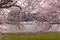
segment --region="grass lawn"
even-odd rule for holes
[[[34,35],[30,34],[22,35],[5,35],[0,38],[0,40],[60,40],[60,33],[46,33],[42,34],[38,34]]]

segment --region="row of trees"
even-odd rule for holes
[[[60,23],[59,21],[60,21],[60,1],[59,0],[24,0],[22,1],[22,0],[17,0],[17,1],[14,1],[14,0],[1,0],[1,2],[0,2],[0,9],[5,9],[5,8],[11,11],[7,14],[8,17],[6,19],[4,14],[6,13],[3,14],[4,15],[4,17],[2,15],[0,17],[3,17],[0,19],[2,21],[2,20],[5,20],[3,22],[6,22],[6,23],[14,23],[14,24],[17,23],[18,27],[21,27],[19,25],[21,21],[27,21],[28,22],[28,21],[32,21],[33,24],[33,21],[36,21],[37,25],[40,24],[40,22],[48,22],[47,24],[49,23],[49,24],[51,24],[51,23]],[[48,30],[51,27],[50,25],[48,26],[48,29],[46,25],[44,27],[41,27],[42,29]],[[38,27],[39,27],[40,25]],[[17,4],[18,4],[18,5]],[[20,9],[19,9],[20,8]],[[23,25],[23,24],[22,25]],[[43,24],[42,24],[43,25]],[[47,29],[46,28],[47,28]]]

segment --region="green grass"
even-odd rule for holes
[[[1,36],[1,40],[60,40],[60,33],[46,33],[44,34],[40,34],[34,35],[30,34],[22,35],[4,35],[2,38]]]

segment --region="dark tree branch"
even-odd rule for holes
[[[20,7],[18,8],[22,9],[21,6],[15,5],[17,2],[18,1],[15,1],[9,5],[8,4],[7,6],[8,2],[13,2],[8,0],[5,2],[0,4],[0,8],[9,8],[13,6]]]

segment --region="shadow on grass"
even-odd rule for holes
[[[16,34],[10,35],[3,35],[3,37],[1,37],[1,40],[60,40],[60,33],[42,33],[40,34],[34,34],[36,35],[29,34],[17,35],[18,34],[14,35]]]

